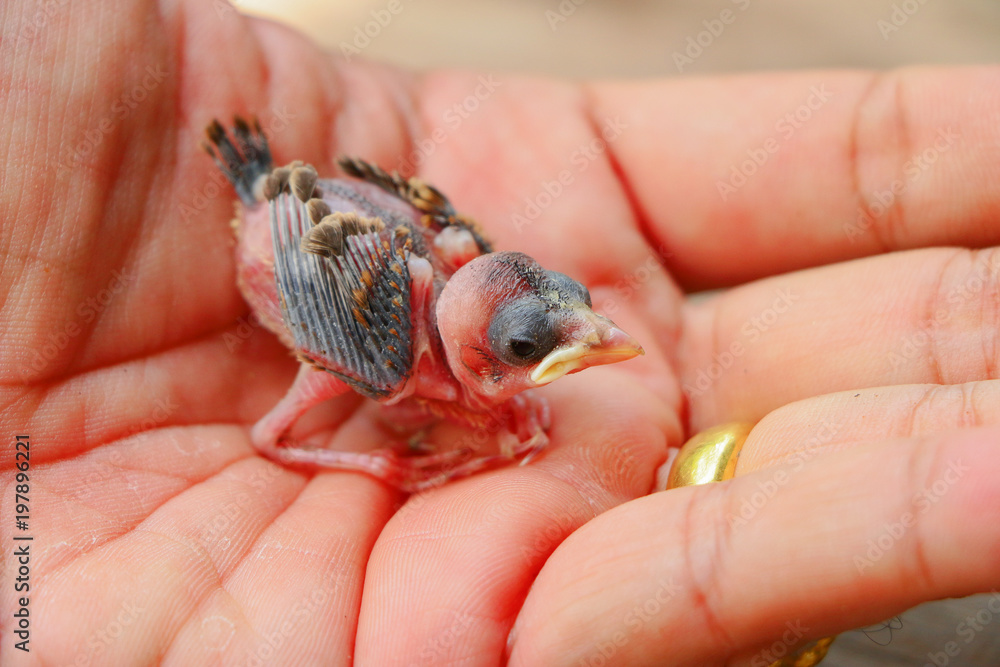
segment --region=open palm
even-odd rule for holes
[[[997,584],[999,465],[992,453],[997,421],[996,254],[949,249],[897,253],[784,275],[788,271],[890,250],[947,244],[977,247],[997,241],[997,77],[989,71],[883,77],[830,73],[662,84],[572,85],[512,76],[457,72],[419,76],[329,57],[284,28],[240,16],[220,4],[132,2],[113,7],[62,7],[35,28],[25,3],[7,3],[0,16],[21,31],[1,46],[4,122],[2,313],[3,434],[30,434],[31,657],[43,664],[498,664],[576,664],[607,652],[605,635],[624,634],[609,658],[636,665],[664,658],[701,665],[750,653],[782,633],[789,618],[808,618],[812,637],[878,619],[924,599],[969,593]],[[279,162],[302,158],[328,174],[340,153],[418,173],[482,223],[501,249],[519,249],[591,286],[594,304],[645,344],[645,358],[563,379],[545,390],[555,409],[551,447],[531,465],[495,470],[409,498],[362,474],[288,472],[254,453],[248,427],[279,399],[294,378],[295,360],[252,319],[236,289],[231,231],[233,193],[196,146],[206,122],[235,113],[259,116]],[[647,495],[668,450],[694,431],[725,421],[762,419],[747,445],[738,482],[716,488]],[[971,467],[877,566],[858,569],[850,558],[957,459]],[[910,155],[935,147],[939,153],[876,215],[858,218],[859,196],[889,188]],[[731,519],[783,457],[806,451],[806,462],[734,532]],[[3,662],[27,658],[10,641],[16,597],[7,586],[2,594]],[[637,628],[606,620],[652,597],[662,608]],[[781,543],[816,549],[818,562],[779,549],[768,561],[783,571],[769,580],[759,546]],[[13,516],[14,445],[2,449],[4,518]],[[691,303],[680,289],[731,285],[771,277]],[[973,504],[992,534],[962,521]],[[6,518],[0,527],[6,559],[14,528]],[[948,125],[959,133],[947,146],[936,133]],[[829,605],[803,604],[833,587]],[[948,297],[978,276],[965,298]],[[775,125],[789,112],[791,133]]]

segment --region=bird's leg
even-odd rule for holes
[[[455,475],[451,474],[452,469],[446,467],[456,459],[468,455],[465,451],[459,450],[415,457],[401,457],[391,448],[380,449],[365,453],[350,452],[325,449],[306,449],[295,447],[279,447],[280,460],[285,463],[307,464],[329,469],[363,472],[409,493],[437,486],[457,476],[465,476],[473,471]]]
[[[307,364],[302,364],[293,384],[281,401],[255,424],[251,432],[251,440],[256,449],[273,460],[286,463],[292,460],[304,462],[302,454],[293,454],[289,451],[294,449],[287,437],[293,425],[307,411],[320,403],[349,391],[350,387],[344,382],[332,374],[320,371]],[[309,455],[315,451],[298,449]]]
[[[296,464],[323,468],[364,472],[409,492],[440,484],[443,480],[428,484],[426,480],[439,479],[442,467],[468,455],[468,449],[411,457],[400,457],[391,447],[363,453],[302,447],[289,438],[289,432],[297,420],[307,411],[320,403],[349,391],[351,387],[332,374],[320,371],[307,364],[303,364],[292,386],[280,402],[252,428],[251,439],[256,449],[269,458],[284,464]]]
[[[547,430],[551,421],[547,400],[528,391],[513,397],[500,408],[494,424],[500,427],[500,454],[469,458],[473,450],[467,447],[444,452],[417,456],[401,456],[391,447],[361,453],[300,446],[288,437],[291,428],[304,413],[320,403],[349,391],[350,387],[335,376],[303,364],[292,386],[282,400],[254,426],[251,435],[254,446],[266,456],[284,464],[295,464],[330,469],[364,472],[410,493],[434,487],[519,458],[523,464],[538,454],[548,443]],[[421,452],[431,448],[422,443]]]
[[[528,390],[515,396],[502,406],[506,423],[501,422],[501,426],[506,428],[499,433],[500,453],[471,459],[433,473],[425,469],[412,476],[406,483],[409,491],[420,491],[491,468],[507,464],[512,460],[520,458],[522,465],[528,462],[544,449],[549,442],[547,431],[552,423],[548,401]],[[449,454],[467,455],[471,450],[465,448]]]
[[[502,434],[500,444],[502,455],[509,459],[521,458],[520,465],[526,464],[545,448],[549,442],[547,432],[551,425],[551,416],[548,401],[543,397],[538,396],[529,390],[514,396],[507,403],[510,418],[507,432]]]

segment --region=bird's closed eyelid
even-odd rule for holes
[[[554,348],[557,342],[555,326],[547,305],[535,296],[526,296],[504,305],[495,312],[488,330],[488,339],[493,352],[498,358],[509,364],[516,366],[526,366],[538,361]]]

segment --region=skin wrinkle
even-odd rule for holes
[[[899,515],[909,512],[914,518],[914,524],[908,529],[909,541],[912,546],[912,571],[900,570],[901,586],[913,586],[915,582],[924,590],[935,590],[933,571],[927,557],[924,535],[926,531],[923,527],[925,513],[919,511],[916,500],[923,491],[931,487],[941,475],[935,475],[935,471],[946,469],[940,463],[943,448],[941,438],[930,439],[924,438],[924,446],[910,448],[905,467],[906,473],[904,485],[909,487],[910,492],[902,497],[908,499]],[[922,477],[922,484],[918,485],[918,480]]]
[[[684,521],[679,543],[683,544],[684,563],[682,569],[686,573],[690,588],[689,593],[695,609],[704,619],[704,625],[719,641],[725,648],[725,653],[734,654],[737,644],[726,628],[712,602],[719,587],[718,566],[721,545],[730,541],[727,534],[730,530],[727,522],[716,522],[719,526],[710,534],[714,537],[711,549],[699,549],[698,553],[694,553],[694,547],[705,544],[694,539],[696,519],[709,514],[702,509],[706,504],[710,506],[723,506],[727,503],[706,502],[705,497],[714,500],[713,496],[717,490],[715,484],[702,487],[694,487],[684,509]],[[704,582],[697,576],[695,563],[702,563],[702,569],[710,575]],[[733,496],[729,487],[723,490],[727,497]],[[704,563],[704,556],[710,556],[711,562]]]
[[[621,198],[625,203],[630,215],[630,226],[639,234],[645,249],[652,255],[663,270],[668,282],[673,282],[669,267],[660,249],[666,247],[666,242],[658,237],[636,191],[618,157],[613,140],[604,142],[604,151],[605,159],[618,186]],[[581,114],[591,131],[591,138],[603,139],[599,121],[596,117],[596,95],[591,85],[584,83],[579,85],[582,97]],[[657,327],[652,332],[663,350],[669,351],[667,357],[671,367],[678,369],[677,350],[681,336],[680,328]],[[604,270],[598,275],[591,274],[586,282],[589,289],[603,286],[612,289],[619,278]],[[643,285],[639,287],[639,292],[648,292],[647,288]],[[614,269],[621,270],[620,266]]]
[[[190,483],[191,479],[180,475],[131,466],[126,466],[115,463],[110,459],[94,462],[120,473],[137,473],[143,475],[150,475],[181,483]],[[48,487],[46,491],[66,503],[75,502],[81,502],[92,512],[109,521],[116,521],[121,513],[103,509],[98,505],[88,504],[80,500],[73,495]],[[163,504],[150,508],[149,515]],[[51,466],[46,465],[39,467],[43,470]],[[142,521],[145,517],[136,522],[136,524]]]
[[[959,390],[961,395],[961,417],[959,424],[964,427],[977,427],[990,423],[982,417],[978,408],[978,402],[977,394],[980,389],[980,383],[976,382],[974,383],[967,383],[959,386]]]
[[[897,174],[901,173],[904,165],[912,153],[913,149],[907,117],[907,108],[903,103],[904,78],[897,73],[888,80],[892,83],[893,95],[891,113],[887,114],[886,122],[893,122],[894,128],[892,135],[895,140],[895,149],[897,156],[898,170]],[[908,193],[906,189],[899,195],[894,197],[886,218],[886,231],[896,247],[901,247],[906,234],[908,217],[904,201]]]
[[[34,392],[39,398],[25,420],[29,425],[39,421],[38,412],[44,407],[44,401],[41,397],[57,391],[73,381],[87,382],[87,377],[119,367],[129,367],[133,364],[158,364],[158,358],[192,346],[199,346],[207,341],[222,338],[222,334],[235,330],[238,325],[229,322],[223,331],[214,331],[195,339],[191,339],[169,345],[155,353],[141,353],[131,358],[124,359],[55,380],[39,380],[37,385],[33,383],[16,383],[12,386],[23,385],[27,390],[14,400],[26,399]],[[102,445],[112,444],[136,435],[184,425],[180,423],[170,423],[169,418],[164,423],[154,424],[148,430],[127,430],[124,424],[120,428],[128,431],[123,436],[101,436],[101,441],[93,441],[87,434],[92,429],[86,428],[80,429],[82,436],[80,447],[65,454],[43,460],[47,464],[55,463],[65,460],[72,460],[79,456],[81,449],[89,451]],[[64,412],[73,407],[83,408],[86,400],[81,398],[81,402],[73,406],[61,408]],[[56,396],[56,402],[68,400],[63,396]],[[252,456],[254,452],[250,451],[247,455]],[[247,387],[248,392],[254,389]]]
[[[190,127],[190,119],[185,115],[184,100],[186,64],[185,62],[188,51],[188,23],[185,13],[185,9],[183,5],[177,8],[177,27],[175,31],[177,48],[173,50],[173,78],[173,87],[176,93],[173,97],[173,103],[168,116],[179,120],[178,129],[174,131],[174,141],[169,144],[170,163],[173,168],[164,171],[168,178],[168,191],[176,191],[178,169],[184,152],[181,148],[180,136],[184,136],[185,132],[181,128]],[[168,25],[169,17],[165,15],[159,4],[157,5],[159,25]],[[164,148],[160,148],[162,152],[167,152]]]
[[[194,593],[191,586],[186,586],[189,596],[193,598],[194,604],[190,604],[186,613],[171,623],[172,627],[161,638],[159,642],[160,649],[159,655],[164,656],[172,649],[178,637],[192,618],[201,608],[210,597],[223,589],[221,575],[209,556],[201,553],[189,544],[179,541],[161,533],[138,527],[133,532],[141,532],[149,536],[159,537],[168,542],[184,547],[197,555],[202,555],[198,562],[206,562],[214,573],[216,586],[211,586],[212,582],[206,581],[198,595]]]
[[[129,273],[134,276],[142,275],[141,266],[141,259],[146,248],[162,244],[166,242],[161,236],[170,233],[166,227],[146,228],[140,225],[137,229],[134,243],[129,245],[122,265],[129,267]],[[178,146],[178,131],[171,129],[166,131],[165,142],[156,144],[155,152],[149,159],[150,163],[157,165],[166,164],[165,172],[171,173],[175,171],[174,164],[169,163],[169,158],[164,158],[165,154],[176,152],[165,150],[164,146]],[[152,198],[148,198],[143,201],[141,212],[141,219],[169,219],[166,202]],[[134,189],[141,191],[151,191],[159,175],[159,169],[140,169],[147,174],[146,182],[138,186],[130,184]],[[87,338],[88,342],[96,329],[100,318],[96,318]],[[120,303],[126,306],[122,310],[128,310],[129,294],[125,293]],[[132,180],[127,177],[126,182]],[[122,191],[127,192],[123,186]],[[138,354],[142,354],[141,349]]]
[[[309,486],[309,482],[303,482],[290,500],[273,517],[270,522],[264,524],[254,538],[248,542],[242,554],[234,559],[226,573],[222,573],[207,549],[203,549],[205,558],[209,560],[217,576],[217,586],[210,589],[198,604],[194,605],[182,622],[178,623],[178,629],[170,638],[168,646],[172,647],[176,638],[193,619],[195,615],[216,591],[222,591],[229,595],[226,585],[232,577],[255,551],[261,540],[266,534],[295,503]],[[241,615],[245,616],[244,605],[238,605]],[[247,627],[254,627],[249,622]],[[253,485],[247,485],[251,490]]]
[[[861,128],[865,124],[864,120],[873,105],[876,94],[886,87],[893,85],[895,92],[891,113],[880,111],[878,126],[896,125],[894,136],[901,136],[907,130],[903,121],[904,113],[898,91],[903,76],[897,69],[887,72],[878,72],[871,75],[870,82],[859,97],[853,114],[849,134],[848,168],[853,199],[858,205],[858,210],[870,215],[867,192],[884,187],[883,183],[868,184],[862,174],[862,167],[867,164],[867,155],[872,153],[872,139],[861,139]],[[892,241],[890,220],[897,215],[902,216],[901,196],[896,196],[885,214],[873,218],[869,230],[876,241],[879,253],[886,253],[899,246]],[[906,158],[906,153],[899,145],[897,161],[901,167]],[[872,136],[881,137],[888,133],[876,131]],[[909,147],[909,137],[905,136],[903,146]],[[887,223],[883,230],[882,221]]]
[[[64,562],[52,565],[51,569],[47,569],[43,579],[52,577],[59,572],[76,563],[79,558],[111,544],[140,530],[150,534],[159,535],[174,542],[183,543],[154,531],[142,528],[142,524],[148,520],[152,515],[170,502],[202,484],[209,483],[225,474],[230,468],[250,458],[248,456],[232,461],[223,468],[164,498],[162,502],[149,509],[148,513],[142,518],[132,523],[126,528],[116,534],[107,534],[111,531],[102,531],[102,539],[93,536],[87,550],[81,550],[75,557],[69,558]],[[189,481],[184,478],[179,478],[161,473],[154,473],[159,475]],[[302,491],[307,485],[303,484],[301,489],[296,494],[294,498],[298,498]],[[103,514],[100,510],[90,506],[90,510]],[[139,472],[151,473],[147,469]],[[264,529],[269,528],[272,524],[268,524]],[[282,509],[282,514],[287,507]]]
[[[247,560],[255,551],[261,540],[278,521],[296,502],[310,485],[308,482],[303,482],[284,506],[279,509],[268,522],[261,524],[257,534],[247,544],[242,554],[234,559],[225,573],[221,570],[208,549],[204,547],[193,537],[191,543],[172,538],[157,531],[142,528],[141,522],[132,532],[143,532],[160,536],[170,541],[188,547],[193,553],[203,556],[202,560],[207,561],[215,575],[216,586],[211,586],[211,582],[207,582],[204,593],[177,624],[175,631],[166,637],[165,646],[172,649],[176,639],[201,608],[216,592],[221,591],[228,593],[226,586],[232,576]],[[211,477],[219,477],[232,466],[228,466]],[[186,491],[196,487],[189,487],[174,497],[178,497]],[[243,605],[236,605],[244,615]],[[247,488],[253,489],[252,484],[246,484]],[[249,622],[247,627],[254,627]]]
[[[89,169],[91,177],[87,182],[98,176],[111,180],[111,185],[101,193],[97,211],[115,211],[115,201],[124,194],[128,195],[136,189],[148,191],[154,177],[152,171],[144,169],[132,170],[127,174],[121,174],[128,151],[129,141],[116,142],[104,142],[98,157],[92,161],[84,161],[74,167],[74,173],[83,168]],[[109,232],[119,238],[123,234],[130,234],[130,240],[123,244],[125,261],[116,261],[117,265],[135,265],[132,259],[139,250],[138,235],[142,230],[134,226],[124,225],[113,225],[114,229],[108,229],[109,225],[95,221],[96,224],[81,223],[73,226],[78,229],[93,229],[88,239],[79,239],[77,251],[74,256],[87,263],[80,273],[90,278],[83,285],[93,284],[94,271],[87,271],[94,265],[86,260],[100,250],[106,254],[102,239]],[[79,357],[82,351],[91,347],[92,338],[100,317],[88,324],[80,325],[81,331],[68,345],[68,349],[51,363],[64,368],[71,367],[74,359]],[[70,216],[65,203],[57,211],[54,198],[48,209],[41,217],[49,221],[66,219]],[[124,119],[120,132],[129,135],[129,124]],[[46,180],[58,179],[58,170]],[[138,178],[145,178],[144,183],[137,185],[134,181]],[[110,160],[111,168],[108,172],[104,167]],[[145,202],[144,211],[150,203]],[[39,174],[39,178],[45,178],[44,174]],[[139,175],[135,171],[146,172]]]
[[[955,284],[946,279],[950,270],[957,262],[969,267],[974,267],[977,251],[971,250],[958,249],[943,263],[933,286],[927,293],[926,305],[923,312],[923,317],[916,322],[920,332],[924,333],[928,340],[928,348],[925,356],[927,363],[932,370],[934,384],[946,384],[941,365],[938,340],[934,324],[938,310],[949,313],[949,317],[953,315],[964,306],[964,301],[949,308],[943,286]],[[968,273],[967,267],[962,276]],[[938,308],[943,301],[943,306]]]
[[[983,287],[979,301],[979,315],[980,323],[979,330],[982,336],[981,346],[984,363],[985,377],[997,378],[996,356],[998,335],[997,330],[997,325],[1000,320],[1000,314],[997,309],[998,299],[997,273],[991,270],[989,275],[983,279]],[[971,273],[976,274],[975,267],[980,264],[980,257],[983,265],[991,268],[1000,263],[1000,250],[992,247],[982,249],[973,249],[971,253],[971,265],[974,269]]]
[[[582,507],[587,508],[588,520],[594,518],[608,508],[617,504],[610,498],[612,494],[611,490],[606,489],[599,484],[586,484],[588,493],[581,488],[584,484],[574,484],[570,479],[564,478],[557,474],[557,469],[550,469],[539,466],[539,471],[555,483],[571,490],[573,496],[579,500]],[[594,491],[604,491],[602,499],[595,496]],[[549,552],[555,549],[558,544],[553,544]],[[583,521],[580,525],[587,522]]]
[[[583,489],[569,480],[561,477],[554,470],[542,466],[538,466],[534,469],[543,477],[547,478],[552,482],[548,488],[555,488],[562,487],[571,491],[574,498],[579,501],[579,507],[586,509],[582,514],[588,518],[578,524],[582,525],[616,504],[613,499],[609,498],[611,492],[606,490],[605,497],[600,499],[591,494],[585,493]],[[551,554],[562,540],[551,545],[546,555]],[[529,582],[520,598],[522,602],[532,582]],[[587,490],[594,491],[593,486]],[[537,569],[541,568],[542,560]]]
[[[596,115],[597,102],[595,93],[589,84],[579,84],[578,89],[581,97],[580,114],[590,131],[590,140],[598,139],[604,142],[603,158],[614,177],[619,190],[619,197],[625,202],[630,215],[629,225],[635,231],[639,233],[647,249],[651,251],[660,265],[669,274],[665,263],[657,250],[661,242],[652,231],[648,217],[645,213],[634,189],[615,152],[613,140],[605,140],[601,130],[601,124]],[[604,285],[611,286],[610,282],[599,280],[593,280],[593,285]]]
[[[719,359],[723,351],[721,323],[722,319],[721,315],[726,298],[718,298],[713,300],[711,311],[710,339],[711,343],[710,354],[702,359],[714,360]],[[716,392],[709,392],[711,397],[707,396],[696,397],[701,402],[706,404],[710,399],[713,403],[702,407],[700,412],[708,414],[718,413],[718,401],[716,397]],[[688,421],[685,425],[685,433],[692,433],[691,425]],[[689,421],[693,410],[689,407],[687,411],[687,417]],[[728,414],[725,419],[718,420],[721,424],[731,418]],[[689,399],[685,402],[690,403],[695,401]],[[690,369],[694,372],[699,369]]]
[[[915,435],[918,431],[917,425],[923,423],[923,420],[919,418],[924,410],[932,415],[935,404],[935,400],[941,388],[941,385],[935,385],[928,388],[915,404],[909,412],[908,419],[908,423],[903,432],[909,435]]]

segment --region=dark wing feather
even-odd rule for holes
[[[313,226],[303,202],[291,195],[283,193],[270,202],[276,280],[285,324],[291,333],[300,356],[311,363],[340,377],[360,393],[375,399],[389,398],[403,388],[412,368],[411,279],[406,260],[409,252],[396,243],[390,230],[345,236],[342,254],[326,257],[300,250],[300,240]]]
[[[481,252],[488,253],[493,252],[492,245],[475,222],[471,219],[457,213],[449,200],[441,191],[417,178],[405,179],[396,172],[390,174],[378,166],[356,158],[342,157],[337,162],[347,174],[373,184],[409,203],[424,214],[426,224],[437,231],[452,226],[467,230],[471,233]]]

